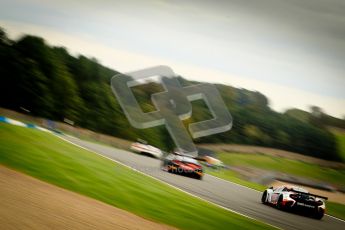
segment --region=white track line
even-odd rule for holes
[[[337,220],[345,223],[345,220],[338,218],[328,214],[324,214],[327,216],[333,218]]]
[[[256,192],[262,193],[262,192],[252,188],[244,186],[245,185],[238,184],[234,182],[223,179],[219,177],[208,174],[207,175],[217,179],[225,182],[228,183],[234,184],[240,187],[241,187],[252,190]]]
[[[89,149],[72,142],[58,135],[54,135],[57,137],[71,144],[88,151],[98,155],[102,157],[117,163],[128,168],[141,174],[149,177],[153,179],[169,186],[175,189],[185,193],[189,195],[211,204],[228,211],[235,213],[239,215],[264,224],[268,225],[277,229],[283,229],[268,223],[258,220],[254,218],[238,212],[234,210],[228,208],[212,202],[198,196],[186,191],[179,188],[164,181],[152,176],[138,170],[134,168],[116,160],[108,157]]]
[[[56,136],[61,139],[74,145],[79,147],[97,154],[98,155],[99,155],[113,161],[139,172],[145,175],[150,177],[176,188],[177,189],[196,197],[198,196],[196,196],[169,184],[156,178],[139,171],[133,168],[115,160],[104,156],[98,153],[83,147],[67,140],[56,134],[53,134]],[[257,190],[241,185],[234,182],[228,181],[218,177],[208,174],[207,175],[218,179],[224,181],[228,183],[231,183],[245,188],[250,189],[257,192],[261,192]],[[205,200],[202,198],[198,197],[198,198],[213,204],[228,210],[233,212],[237,213],[236,211],[228,209],[225,207],[221,206],[209,201]],[[335,219],[342,222],[345,222],[345,220],[338,218],[328,214],[325,214],[325,215]],[[68,136],[77,139],[79,139],[75,137],[70,135],[66,135]],[[245,216],[244,214],[238,213],[240,215]],[[256,219],[246,216],[247,217],[255,220]],[[40,127],[39,129],[41,130],[44,129]],[[11,124],[16,125],[18,124],[15,124],[11,123]],[[274,227],[276,226],[270,225]]]

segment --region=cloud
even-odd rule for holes
[[[317,105],[323,108],[327,112],[335,116],[340,117],[344,115],[345,99],[341,99],[333,97],[324,96],[285,86],[274,83],[270,83],[254,79],[237,76],[213,69],[187,64],[170,59],[165,59],[160,57],[145,55],[142,54],[114,48],[102,44],[91,39],[82,38],[72,35],[60,32],[54,29],[30,24],[13,22],[0,20],[1,25],[4,26],[12,37],[17,37],[22,35],[28,33],[44,37],[51,45],[65,46],[74,55],[82,54],[91,57],[95,57],[103,64],[122,72],[129,72],[136,70],[158,65],[167,65],[173,68],[175,72],[189,79],[232,85],[238,87],[259,91],[266,95],[270,99],[271,105],[275,110],[282,111],[288,108],[294,107],[306,110],[311,105]]]
[[[87,1],[83,4],[67,1],[13,0],[5,1],[0,11],[3,26],[13,35],[23,32],[40,35],[55,45],[64,45],[75,54],[79,53],[98,58],[103,64],[124,72],[161,64],[169,65],[178,73],[192,79],[218,82],[260,91],[270,97],[273,108],[280,111],[285,108],[292,107],[306,108],[310,104],[318,105],[330,113],[339,116],[344,115],[345,83],[345,28],[345,3],[340,0],[321,1],[297,0],[282,1],[270,0],[253,1],[249,2],[234,0],[221,1],[214,5],[211,1],[196,2],[192,1],[173,2],[169,1],[128,1],[124,2],[104,1],[99,2]]]

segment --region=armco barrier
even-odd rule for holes
[[[6,123],[19,126],[30,128],[38,129],[42,131],[51,132],[51,131],[45,128],[32,124],[27,124],[20,121],[15,120],[2,116],[0,116],[0,122]]]

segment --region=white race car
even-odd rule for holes
[[[147,155],[160,159],[163,157],[163,153],[160,149],[142,142],[136,142],[132,144],[130,148],[132,151],[146,155]]]
[[[265,204],[269,204],[278,208],[282,210],[290,210],[294,211],[303,212],[303,214],[310,215],[317,219],[321,219],[324,215],[326,207],[325,206],[325,201],[329,198],[309,193],[307,190],[297,187],[281,186],[275,188],[271,187],[265,190],[262,195],[261,201]]]

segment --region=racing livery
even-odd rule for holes
[[[203,170],[202,166],[198,161],[193,158],[185,156],[173,154],[169,154],[163,161],[163,164],[162,169],[169,172],[178,174],[187,175],[197,179],[201,180],[203,176]]]
[[[275,188],[271,187],[265,190],[262,195],[261,201],[265,204],[269,204],[274,206],[282,210],[290,210],[299,211],[311,216],[317,219],[321,219],[324,215],[325,211],[325,201],[329,198],[309,193],[307,190],[297,187],[281,186]]]
[[[130,148],[132,151],[146,155],[160,159],[163,157],[163,153],[161,150],[142,141],[138,141],[138,142],[133,143]]]
[[[202,156],[204,157],[200,157],[198,160],[205,162],[205,164],[207,167],[216,168],[216,169],[219,168],[224,168],[225,166],[223,162],[218,159],[215,158],[210,156]]]

